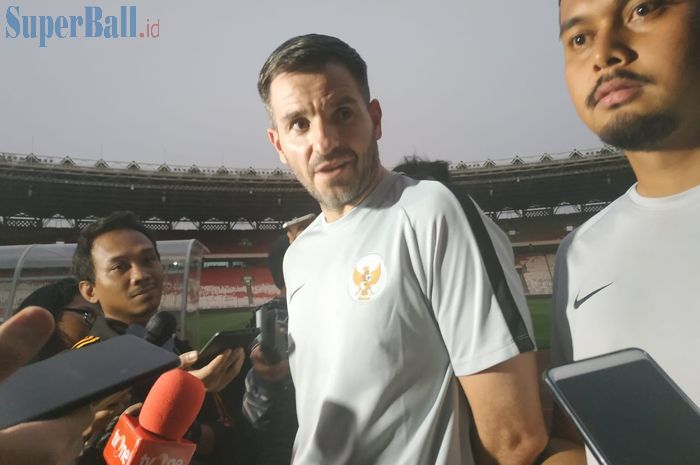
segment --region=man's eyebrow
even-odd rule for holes
[[[349,95],[346,95],[335,101],[333,105],[336,107],[339,106],[349,104],[357,104],[357,99]]]
[[[296,120],[302,117],[303,115],[304,114],[302,110],[293,110],[289,112],[282,115],[280,119],[283,124],[284,125],[285,125],[289,122]]]
[[[569,19],[564,22],[560,25],[560,30],[559,37],[560,41],[565,32],[572,28],[578,24],[584,21],[585,18],[582,16],[576,16],[574,17]]]

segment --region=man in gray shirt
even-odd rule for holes
[[[468,219],[456,198],[439,182],[414,180],[388,171],[380,165],[377,142],[382,133],[380,103],[370,96],[365,63],[353,48],[337,38],[313,34],[289,39],[273,52],[261,70],[257,87],[273,122],[267,136],[282,160],[321,206],[322,214],[289,246],[284,266],[289,312],[290,367],[297,391],[298,428],[293,464],[531,464],[547,442],[539,403],[531,322],[506,236],[470,202]]]

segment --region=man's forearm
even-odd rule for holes
[[[531,352],[523,353],[481,372],[459,378],[470,405],[473,417],[472,442],[475,460],[478,465],[532,465],[547,445],[547,435],[540,404],[535,355]]]
[[[546,438],[539,435],[531,436],[503,437],[496,443],[485,444],[477,437],[472,439],[473,452],[476,465],[533,465],[542,452],[546,442]]]

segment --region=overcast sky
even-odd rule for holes
[[[0,0],[0,151],[38,154],[51,156],[190,165],[273,168],[281,165],[266,138],[267,119],[255,88],[257,73],[270,51],[292,35],[314,32],[336,35],[355,47],[368,63],[371,93],[382,102],[384,135],[379,145],[384,165],[394,166],[402,156],[414,153],[436,159],[475,161],[528,156],[601,146],[576,117],[564,86],[561,46],[558,40],[558,12],[555,1],[531,0],[421,0],[299,0],[293,1],[267,0],[132,0],[121,2],[102,0],[22,1]],[[84,16],[86,6],[101,6],[104,15],[120,15],[119,5],[136,5],[137,32],[158,20],[159,38],[46,38],[46,47],[40,47],[39,38],[14,37],[16,28],[12,18],[23,15]]]

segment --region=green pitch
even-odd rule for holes
[[[219,331],[232,330],[243,328],[250,321],[252,314],[250,310],[243,309],[222,311],[220,310],[212,310],[202,311],[195,314],[188,314],[186,322],[186,326],[187,338],[196,349],[201,349],[204,344],[209,340],[212,335]]]
[[[527,298],[527,300],[533,322],[533,327],[538,348],[542,349],[549,348],[550,344],[551,318],[551,296],[532,296]]]

